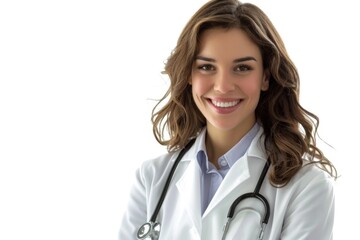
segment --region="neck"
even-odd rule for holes
[[[250,130],[254,125],[254,124],[246,127],[238,128],[240,129],[221,130],[214,128],[210,125],[207,126],[206,144],[207,154],[210,162],[214,164],[218,168],[219,168],[217,160],[227,152],[243,138]]]

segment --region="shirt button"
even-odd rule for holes
[[[220,165],[224,167],[228,165],[227,164],[226,160],[222,159],[220,162]]]

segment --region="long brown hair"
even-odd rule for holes
[[[271,162],[270,180],[274,186],[285,186],[304,164],[304,157],[306,157],[309,163],[317,163],[333,177],[337,177],[336,169],[316,145],[316,137],[319,120],[317,116],[302,107],[299,102],[299,76],[296,68],[288,55],[281,37],[265,13],[255,5],[248,3],[242,3],[237,0],[212,0],[207,3],[196,12],[185,26],[179,38],[176,46],[167,61],[165,67],[165,73],[169,76],[170,82],[169,89],[154,108],[152,113],[153,131],[155,137],[160,144],[167,146],[170,152],[184,147],[190,138],[195,137],[200,130],[206,125],[206,120],[195,104],[193,100],[189,83],[193,63],[198,50],[199,37],[203,31],[212,28],[239,28],[246,32],[253,42],[257,44],[262,54],[264,67],[270,74],[269,89],[261,94],[256,111],[257,121],[263,126],[265,139],[265,148]],[[160,106],[165,101],[165,105]]]

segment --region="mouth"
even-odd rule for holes
[[[239,99],[231,101],[220,101],[212,99],[210,99],[208,100],[212,102],[211,103],[216,107],[223,108],[228,108],[233,107],[240,103],[241,100]]]
[[[215,99],[209,98],[207,100],[209,104],[214,110],[216,112],[220,114],[228,114],[234,112],[240,105],[243,100],[244,99],[233,99],[235,98],[227,99],[219,99],[213,98]]]

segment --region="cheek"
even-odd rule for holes
[[[261,84],[261,80],[260,82],[259,78],[250,78],[245,81],[242,81],[242,83],[240,87],[248,96],[252,96],[255,97],[259,95],[260,95],[262,85]]]
[[[210,81],[207,81],[209,80],[205,78],[201,78],[197,77],[198,78],[193,78],[191,82],[192,84],[192,91],[194,96],[201,96],[203,95],[210,90],[211,86]]]

